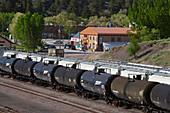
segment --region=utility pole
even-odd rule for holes
[[[2,36],[4,33],[4,13],[2,11]]]
[[[69,32],[68,41],[70,37],[70,22],[69,24]]]
[[[59,49],[61,49],[61,40],[60,33],[61,35],[60,24],[59,26],[59,31],[58,29],[59,37]]]

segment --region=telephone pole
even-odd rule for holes
[[[2,11],[2,36],[4,33],[4,13]]]

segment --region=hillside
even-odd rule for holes
[[[146,64],[161,66],[170,68],[170,37],[169,39],[159,40],[146,42],[142,42],[140,45],[141,49],[137,54],[137,58],[135,60],[133,56],[128,56],[127,52],[127,46],[120,47],[114,48],[113,49],[107,52],[98,53],[91,55],[85,55],[77,57],[77,59],[80,59],[90,61],[97,59],[111,60],[115,61],[130,62]]]

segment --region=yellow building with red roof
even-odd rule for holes
[[[89,48],[96,50],[103,50],[103,42],[130,42],[130,38],[129,40],[127,32],[128,31],[132,32],[130,28],[128,27],[89,27],[80,32],[80,38],[82,46],[87,47],[85,48],[91,49]]]

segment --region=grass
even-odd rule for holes
[[[156,53],[150,56],[146,59],[144,60],[147,60],[152,64],[163,66],[170,66],[170,51],[168,50],[161,50]]]
[[[14,49],[18,51],[23,51],[27,52],[27,48],[26,50],[23,46],[19,45],[15,45],[15,49],[14,46],[14,44],[11,49],[11,50],[15,50]],[[39,50],[37,49],[35,49],[35,52]],[[32,50],[29,52],[33,52],[33,50]]]
[[[147,44],[152,44],[159,45],[163,43],[170,43],[170,36],[169,38],[160,40],[157,40],[145,41],[140,44],[142,44],[146,43]]]

